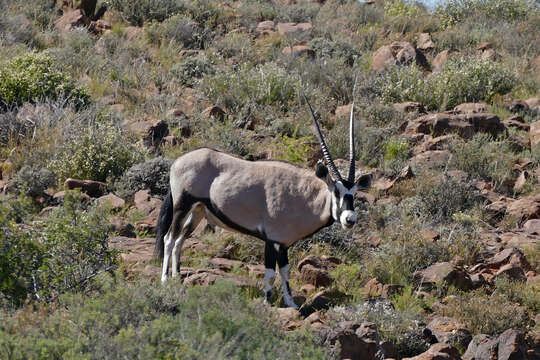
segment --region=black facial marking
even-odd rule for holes
[[[350,194],[348,194],[343,197],[343,203],[342,210],[349,210],[354,211],[354,199],[352,195]]]

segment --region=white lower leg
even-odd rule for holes
[[[166,282],[167,278],[167,274],[169,263],[169,262],[173,248],[172,237],[172,235],[168,233],[165,235],[164,242],[164,256],[162,268],[162,275],[161,279],[162,283]]]
[[[279,269],[280,274],[282,281],[282,282],[284,301],[287,306],[293,308],[298,309],[298,306],[296,305],[290,292],[289,283],[289,277],[290,265],[288,264]]]
[[[173,278],[177,277],[178,273],[178,263],[180,260],[182,244],[183,244],[183,236],[180,236],[175,242],[174,247],[172,251],[172,271],[171,275]]]
[[[268,303],[271,293],[272,288],[275,280],[276,274],[274,270],[272,269],[266,268],[264,277],[265,283],[265,298],[264,303]]]

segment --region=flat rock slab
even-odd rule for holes
[[[155,238],[133,238],[122,236],[109,238],[109,244],[112,248],[125,252],[120,255],[124,261],[130,263],[142,263],[152,261],[155,242]]]

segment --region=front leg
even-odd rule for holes
[[[298,310],[298,306],[295,303],[290,290],[289,281],[289,275],[290,267],[288,259],[288,249],[281,245],[279,247],[277,260],[280,274],[282,282],[284,301],[287,306]]]
[[[272,288],[275,280],[276,275],[275,271],[277,260],[278,253],[274,246],[275,244],[270,241],[266,241],[265,246],[265,273],[264,277],[265,283],[265,303],[269,303],[271,295]]]

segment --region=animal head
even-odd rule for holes
[[[304,99],[308,106],[317,132],[317,136],[320,142],[324,158],[328,166],[325,166],[322,161],[318,162],[315,175],[327,183],[328,190],[331,194],[332,203],[331,208],[332,216],[335,221],[339,221],[344,229],[349,229],[356,223],[357,219],[354,207],[354,198],[357,190],[365,189],[369,188],[371,181],[371,174],[364,174],[355,180],[355,162],[354,139],[354,100],[351,106],[349,140],[350,149],[349,156],[349,172],[347,180],[343,179],[339,171],[335,165],[330,154],[316,117],[310,104],[304,94]]]

